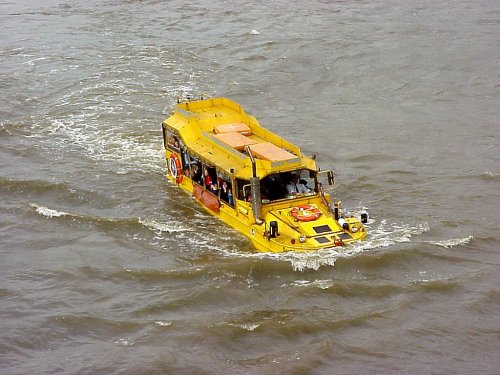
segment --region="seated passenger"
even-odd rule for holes
[[[299,176],[296,174],[292,174],[291,177],[290,182],[286,185],[286,189],[288,193],[288,194],[292,195],[308,193],[310,190],[303,184],[299,182]]]

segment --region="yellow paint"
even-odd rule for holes
[[[193,194],[193,181],[190,176],[192,166],[184,163],[183,156],[188,154],[208,166],[215,167],[217,175],[229,182],[234,190],[234,207],[220,200],[218,213],[207,208],[209,212],[250,239],[258,251],[267,252],[302,251],[311,251],[338,246],[338,239],[342,237],[344,244],[364,239],[366,235],[366,227],[355,217],[344,217],[349,226],[348,230],[343,229],[335,219],[330,209],[331,199],[328,194],[322,194],[318,184],[316,175],[317,167],[313,159],[302,154],[300,148],[260,126],[256,118],[246,113],[240,105],[226,98],[211,98],[198,100],[184,101],[176,105],[172,114],[163,123],[165,138],[168,179],[189,194]],[[255,163],[256,177],[270,189],[278,190],[278,198],[274,198],[270,201],[263,196],[263,203],[260,208],[260,219],[255,217],[252,203],[245,201],[244,196],[237,196],[237,188],[250,191],[249,186],[244,187],[236,182],[243,180],[249,181],[253,175],[251,158],[246,150],[239,147],[240,141],[253,145],[265,145],[265,156],[252,153]],[[283,189],[283,178],[296,170],[311,178],[314,190],[307,194],[288,195]],[[302,221],[294,219],[291,214],[292,208],[310,204],[322,212],[317,219],[312,221]],[[174,177],[168,161],[172,154],[176,155],[185,171],[177,171],[177,175],[182,174],[182,181]],[[225,129],[229,132],[240,131],[241,137],[231,137],[215,136]],[[279,236],[271,237],[271,222],[277,222]],[[169,134],[180,140],[179,147],[170,146]],[[235,139],[239,140],[237,149],[234,143]],[[248,142],[241,138],[247,136]],[[354,233],[353,227],[358,228]]]

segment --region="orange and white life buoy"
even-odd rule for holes
[[[179,159],[175,153],[171,153],[169,159],[169,164],[168,162],[170,172],[179,185],[182,181],[183,176],[181,172],[181,164]]]
[[[321,212],[318,208],[311,205],[301,205],[299,206],[293,207],[290,213],[293,218],[300,221],[304,221],[307,222],[316,220],[320,217],[321,213]]]

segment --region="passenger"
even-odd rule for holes
[[[213,183],[212,178],[209,173],[207,169],[205,169],[204,172],[204,180],[205,186],[208,190]]]
[[[189,157],[182,149],[181,151],[181,158],[183,162],[183,171],[185,175],[189,177]]]
[[[310,190],[303,184],[299,182],[299,176],[295,173],[291,175],[290,183],[286,185],[286,189],[288,193],[288,194],[292,195],[308,193]]]
[[[204,176],[205,188],[215,194],[217,194],[218,190],[217,184],[215,183],[209,173],[208,169],[205,169],[204,172]]]
[[[233,197],[232,195],[232,191],[229,185],[226,181],[222,181],[220,196],[220,199],[232,206],[234,205]]]
[[[202,179],[201,172],[200,168],[198,164],[194,164],[193,166],[192,164],[192,169],[191,174],[192,180],[196,183],[201,185],[202,183]]]
[[[179,149],[179,140],[174,134],[170,139],[170,143],[173,148],[178,149]]]

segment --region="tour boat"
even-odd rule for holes
[[[249,238],[259,252],[308,252],[340,246],[365,239],[368,215],[364,212],[358,215],[344,214],[339,201],[335,201],[329,192],[333,188],[334,178],[332,170],[318,170],[314,156],[305,156],[298,147],[261,126],[255,117],[250,115],[238,104],[226,98],[225,97],[178,100],[172,113],[162,124],[168,179],[194,198],[214,216]]]

